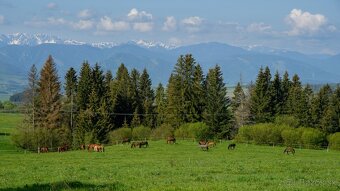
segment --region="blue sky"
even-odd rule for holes
[[[98,42],[107,41],[120,43],[132,40],[143,40],[161,42],[174,45],[183,45],[214,41],[239,46],[262,46],[299,51],[311,54],[319,53],[334,54],[340,54],[340,1],[336,0],[298,0],[227,0],[109,0],[58,0],[53,1],[47,0],[0,0],[0,33],[7,34],[22,32],[30,34],[41,33],[53,35],[66,39],[70,39],[87,42]]]

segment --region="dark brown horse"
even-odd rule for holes
[[[138,145],[141,143],[139,141],[135,141],[131,143],[131,148],[141,147]]]
[[[236,146],[236,144],[234,143],[228,145],[228,150],[234,150]]]
[[[57,148],[57,149],[59,153],[62,152],[64,152],[68,150],[68,145],[64,145]]]
[[[145,147],[146,149],[149,145],[147,141],[141,141],[139,144],[139,148]]]
[[[283,153],[289,154],[290,151],[294,156],[295,152],[295,149],[292,147],[287,147],[284,151]]]
[[[80,147],[81,150],[85,150],[85,144],[81,144]]]
[[[207,141],[205,140],[200,140],[199,143],[199,145],[206,145],[207,143]]]
[[[199,147],[204,151],[208,151],[209,147],[209,145],[207,141],[205,144],[199,144]]]
[[[167,144],[171,143],[169,144],[175,144],[176,142],[176,138],[174,136],[171,136],[167,137]]]

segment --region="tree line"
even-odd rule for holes
[[[146,68],[141,72],[135,69],[129,70],[121,63],[114,76],[110,71],[104,72],[98,63],[91,67],[88,62],[84,60],[79,73],[72,67],[67,71],[64,85],[60,82],[53,57],[49,56],[39,74],[34,64],[28,75],[29,87],[26,93],[25,107],[26,111],[25,118],[14,137],[16,143],[23,148],[33,148],[44,145],[53,147],[63,144],[73,145],[75,147],[85,143],[109,143],[109,133],[122,127],[136,128],[142,126],[149,127],[155,130],[165,124],[175,129],[186,124],[201,122],[208,127],[204,134],[205,138],[233,138],[237,132],[238,128],[247,124],[270,122],[274,120],[276,116],[287,115],[296,117],[299,121],[299,125],[318,128],[328,133],[339,132],[340,87],[333,91],[328,84],[322,87],[318,93],[314,93],[309,85],[303,86],[296,75],[290,80],[287,72],[281,77],[277,71],[272,80],[269,68],[261,68],[255,83],[248,86],[245,91],[239,82],[231,99],[227,95],[227,89],[220,66],[216,65],[205,74],[191,54],[180,55],[165,87],[160,82],[156,89],[152,89],[152,82]],[[60,93],[64,86],[64,96]]]

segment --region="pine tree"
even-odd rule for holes
[[[171,74],[169,79],[166,93],[167,97],[167,104],[166,109],[167,113],[166,118],[166,123],[170,124],[174,127],[179,127],[183,122],[182,117],[183,113],[181,101],[182,97],[181,98],[180,82],[179,78],[175,75]]]
[[[326,110],[329,104],[330,104],[330,100],[332,93],[331,87],[327,84],[328,85],[325,85],[320,89],[318,93],[314,98],[312,102],[312,118],[314,127],[321,128],[322,128],[321,124],[321,120],[325,115],[326,117]]]
[[[57,143],[58,135],[56,134],[56,130],[61,127],[61,104],[60,97],[61,99],[60,88],[60,84],[59,79],[57,73],[56,65],[53,60],[52,56],[49,56],[44,65],[42,69],[40,74],[40,78],[38,90],[39,94],[39,127],[46,130],[44,144],[46,145],[48,144],[52,147]],[[45,142],[47,140],[49,142]]]
[[[283,76],[282,85],[282,107],[281,114],[287,114],[289,113],[288,102],[289,92],[291,84],[291,82],[289,78],[289,75],[287,71],[286,70]]]
[[[234,90],[231,104],[232,110],[234,113],[241,104],[242,100],[246,99],[245,98],[245,94],[240,83],[241,82],[238,82]]]
[[[223,81],[222,73],[220,68],[217,64],[214,68],[209,70],[206,79],[206,97],[207,101],[206,104],[206,108],[204,116],[205,122],[210,129],[210,136],[216,136],[220,138],[226,138],[230,137],[231,131],[231,127],[230,123],[231,115],[230,110],[229,112],[230,101],[227,96],[227,89]]]
[[[91,68],[88,62],[86,60],[82,65],[80,73],[78,86],[77,91],[77,104],[80,110],[85,110],[88,108],[89,98],[91,91],[92,85],[92,81]]]
[[[201,122],[203,119],[203,113],[205,109],[205,102],[204,79],[203,72],[201,67],[198,63],[195,67],[193,77],[193,90],[192,94],[193,106],[193,113],[192,118],[193,118],[192,122]]]
[[[143,112],[145,115],[142,119],[142,123],[146,126],[150,127],[154,127],[154,117],[153,115],[154,111],[153,107],[154,97],[154,93],[152,89],[152,85],[151,80],[148,73],[146,69],[144,69],[140,78],[140,97],[142,102],[143,108]]]
[[[135,110],[137,109],[137,113],[142,113],[144,112],[143,109],[140,90],[140,74],[137,69],[132,69],[130,76],[131,84],[131,93],[132,109]]]
[[[254,87],[254,89],[251,93],[251,114],[256,122],[267,122],[272,120],[272,115],[270,87],[270,80],[271,78],[270,71],[268,67],[267,66],[264,73],[262,68],[261,67]]]
[[[282,113],[283,113],[283,106],[284,102],[283,97],[282,84],[280,76],[278,72],[279,71],[276,71],[275,75],[270,87],[271,97],[271,103],[273,108],[272,111],[272,116],[278,115]]]
[[[68,112],[63,113],[63,119],[70,131],[73,133],[75,125],[75,121],[76,117],[75,115],[77,110],[76,102],[77,88],[77,84],[78,86],[76,71],[71,67],[67,72],[65,76],[65,86],[66,100],[64,104],[63,105],[63,110],[70,111]]]
[[[162,84],[160,82],[156,90],[155,101],[156,106],[155,110],[157,114],[156,122],[155,126],[158,127],[165,122],[166,112],[166,97],[164,88]]]
[[[134,128],[140,126],[141,123],[138,111],[138,109],[136,108],[133,114],[133,117],[131,123],[131,127]]]

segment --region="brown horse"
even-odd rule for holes
[[[85,150],[85,144],[81,144],[80,147],[81,150]]]
[[[207,143],[207,141],[205,140],[200,140],[199,143],[199,145],[206,145]]]
[[[89,144],[87,150],[88,148],[88,152],[93,151],[95,146],[101,146],[98,144]]]
[[[171,136],[167,137],[167,144],[171,143],[169,144],[175,144],[176,142],[176,138],[174,136]]]
[[[216,146],[216,142],[212,141],[208,141],[208,146],[211,147],[215,147]]]
[[[205,144],[199,144],[198,146],[204,151],[208,151],[209,147],[209,145],[207,141]]]
[[[48,148],[49,147],[41,147],[40,150],[41,153],[47,153],[49,151]]]
[[[234,150],[236,146],[236,144],[234,143],[228,145],[228,150]]]
[[[57,149],[59,153],[62,152],[64,152],[68,150],[68,145],[64,145],[57,148]]]
[[[292,147],[287,147],[284,151],[283,153],[289,154],[290,151],[294,156],[295,152],[295,149]]]
[[[140,143],[141,142],[135,141],[131,143],[131,148],[133,148],[140,147]]]
[[[104,146],[102,145],[95,145],[94,147],[94,151],[99,152],[104,152]]]

